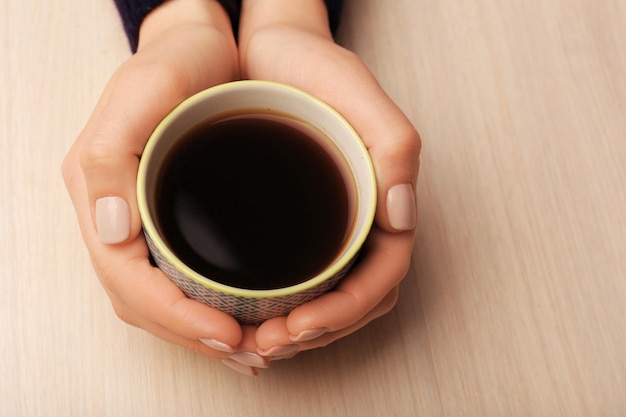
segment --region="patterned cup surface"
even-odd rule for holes
[[[354,262],[354,258],[343,267],[339,272],[315,286],[303,291],[277,297],[259,298],[241,296],[219,291],[203,285],[187,276],[171,264],[160,252],[150,237],[146,233],[146,239],[151,253],[158,267],[190,298],[218,309],[234,317],[242,324],[258,324],[273,317],[286,315],[296,307],[307,302],[332,289],[347,273]]]

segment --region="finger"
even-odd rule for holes
[[[187,97],[203,89],[235,78],[238,71],[237,62],[230,62],[227,58],[235,56],[231,50],[235,42],[227,42],[224,34],[215,29],[194,25],[193,30],[182,28],[159,40],[157,48],[149,44],[119,69],[107,86],[94,114],[81,134],[80,164],[85,175],[93,221],[103,243],[112,244],[124,242],[137,236],[141,227],[135,196],[135,183],[139,157],[149,136],[161,119],[174,107]],[[219,55],[223,59],[213,59]]]
[[[274,346],[288,345],[293,343],[289,338],[290,333],[287,327],[287,316],[281,316],[272,318],[264,322],[258,327],[257,334],[257,343],[260,350],[265,351]]]
[[[364,248],[363,257],[345,279],[332,291],[297,308],[290,313],[287,319],[287,326],[289,330],[291,340],[295,342],[301,342],[319,337],[323,333],[336,331],[350,326],[357,322],[382,301],[382,300],[406,275],[410,265],[413,236],[410,232],[400,233],[392,233],[386,232],[379,228],[374,228]]]
[[[269,320],[260,326],[257,333],[257,340],[259,344],[258,353],[267,357],[271,360],[277,360],[293,357],[297,352],[325,346],[337,340],[355,332],[363,327],[373,320],[387,314],[396,305],[400,288],[397,286],[391,290],[375,308],[371,310],[363,317],[352,325],[334,332],[327,332],[312,340],[297,343],[292,341],[286,325],[286,317],[281,317]]]
[[[201,339],[199,340],[186,338],[177,333],[170,331],[159,324],[147,321],[143,316],[135,313],[125,306],[121,306],[119,302],[112,302],[116,307],[116,311],[124,311],[123,315],[124,319],[127,323],[145,330],[157,337],[165,341],[184,347],[204,356],[215,360],[219,360],[224,364],[238,372],[250,376],[256,376],[258,373],[258,368],[252,367],[234,359],[232,351],[225,351],[223,345],[215,345],[215,340],[211,339]],[[265,364],[269,363],[268,360],[259,356],[259,360]]]
[[[97,259],[107,259],[105,266],[96,262],[98,274],[106,289],[132,311],[139,312],[144,319],[159,325],[186,338],[195,340],[210,339],[232,348],[227,350],[232,350],[241,342],[242,334],[241,327],[233,317],[197,301],[187,298],[183,292],[157,268],[149,263],[144,243],[139,239],[122,247],[100,245],[102,249],[96,255]]]
[[[118,301],[112,299],[112,303],[118,316],[128,324],[142,329],[162,340],[184,347],[204,356],[216,360],[221,360],[228,357],[230,353],[223,350],[213,348],[209,345],[200,340],[192,338],[188,338],[169,330],[160,324],[149,321]]]
[[[359,330],[374,320],[388,314],[395,306],[397,302],[399,294],[399,287],[394,287],[390,293],[385,296],[381,302],[373,309],[357,322],[349,326],[338,331],[326,333],[312,340],[305,342],[299,344],[300,351],[309,350],[326,346]]]
[[[236,347],[237,351],[230,355],[229,359],[243,365],[255,369],[262,368],[266,368],[270,365],[268,359],[262,356],[257,353],[256,334],[257,328],[254,326],[247,325],[242,327],[243,334],[242,336],[241,343]]]
[[[245,363],[250,360],[246,355],[253,355],[258,357],[257,361],[265,367],[269,364],[268,360],[254,353],[245,352],[235,353],[224,352],[222,345],[219,349],[215,349],[214,340],[202,339],[198,340],[186,338],[176,333],[170,331],[158,324],[149,322],[142,317],[131,312],[126,321],[135,326],[143,329],[163,340],[186,348],[204,356],[215,360],[219,360],[225,365],[238,372],[248,376],[256,376],[258,373],[258,367],[251,366]]]
[[[416,188],[417,174],[419,167],[419,137],[416,130],[407,125],[404,130],[398,130],[391,134],[396,135],[388,139],[376,141],[370,139],[370,131],[367,127],[355,128],[363,132],[364,140],[371,143],[368,149],[376,172],[378,190],[379,190],[376,215],[376,223],[382,228],[388,231],[406,231],[413,230],[417,224],[417,209]]]
[[[290,340],[290,334],[287,325],[287,316],[283,316],[270,319],[261,324],[258,329],[256,336],[256,340],[258,345],[258,353],[263,356],[267,357],[271,360],[281,359],[295,355],[300,349],[298,344]]]

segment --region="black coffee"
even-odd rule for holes
[[[237,115],[206,122],[191,130],[170,153],[164,163],[157,185],[157,225],[172,251],[185,263],[197,272],[223,284],[248,289],[274,289],[297,284],[314,276],[331,263],[340,252],[352,227],[352,200],[349,196],[346,177],[331,155],[320,143],[319,132],[287,117],[268,113],[258,113],[250,115]]]

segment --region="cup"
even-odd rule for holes
[[[273,317],[286,315],[296,307],[321,295],[336,286],[352,266],[372,226],[376,203],[376,183],[374,170],[368,152],[357,133],[339,113],[320,100],[294,87],[272,82],[251,80],[226,83],[200,92],[184,101],[162,120],[149,138],[140,160],[137,184],[138,203],[145,237],[155,263],[188,297],[223,311],[244,324],[257,324]]]

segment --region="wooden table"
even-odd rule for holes
[[[421,130],[424,146],[419,184],[420,223],[412,270],[404,281],[396,310],[336,344],[274,364],[254,380],[120,322],[91,268],[60,173],[61,160],[82,127],[113,70],[130,54],[112,1],[7,1],[0,4],[0,209],[0,416],[367,416],[626,416],[626,11],[626,2],[618,0],[526,0],[511,1],[347,0],[340,41],[361,55],[385,88]]]

